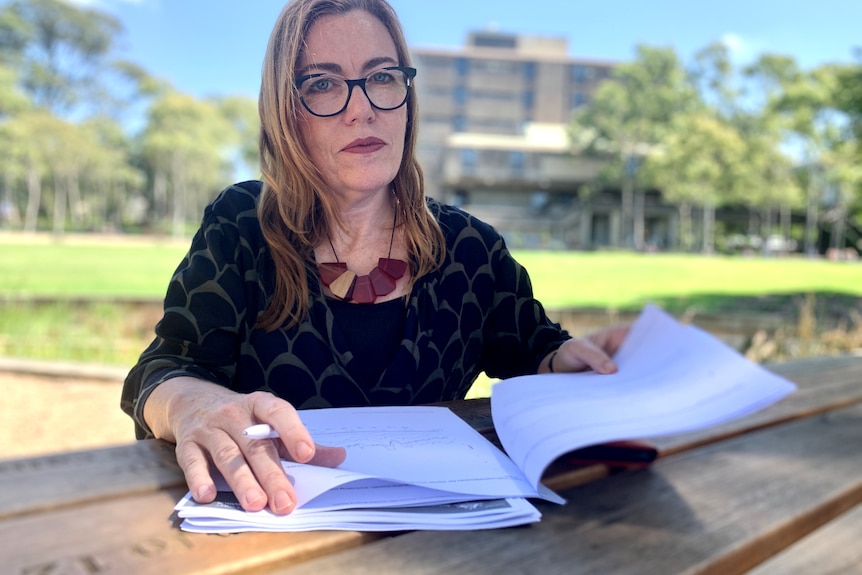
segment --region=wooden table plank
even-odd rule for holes
[[[182,473],[176,463],[172,445],[158,441],[142,441],[123,446],[15,460],[0,460],[0,518],[49,509],[95,500],[176,487],[184,484]],[[800,385],[798,391],[775,406],[746,418],[698,432],[656,440],[663,453],[667,455],[790,419],[807,416],[862,401],[862,356],[845,356],[800,360],[773,365],[770,369],[787,377]],[[609,469],[601,465],[588,468],[553,468],[545,483],[555,491],[605,477]],[[464,402],[451,402],[446,404],[475,428],[494,439],[489,400],[485,398]]]
[[[176,462],[173,445],[162,441],[140,441],[126,445],[100,449],[70,452],[38,457],[0,461],[0,519],[26,513],[30,513],[93,501],[181,486],[185,484],[182,472]]]
[[[815,573],[819,575],[862,575],[862,543],[859,538],[862,534],[862,504],[857,506],[829,523],[749,572],[748,575],[810,575]]]
[[[26,516],[20,516],[0,521],[0,574],[19,575],[48,574],[117,574],[188,575],[218,573],[259,573],[367,543],[385,535],[350,532],[256,533],[227,536],[191,534],[179,530],[171,520],[171,509],[185,490],[167,490],[135,496],[123,497]]]
[[[470,573],[477,574],[540,573],[544,575],[676,573],[730,575],[745,572],[862,501],[862,406],[857,406],[763,430],[662,459],[650,470],[624,473],[562,493],[570,500],[566,506],[541,505],[543,521],[527,528],[477,532],[417,532],[277,571],[281,575],[353,573],[358,575]]]

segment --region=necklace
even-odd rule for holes
[[[397,209],[393,223],[388,256],[384,258],[379,258],[377,266],[367,275],[358,276],[353,272],[348,270],[346,262],[340,262],[331,239],[327,237],[336,262],[318,263],[318,271],[322,283],[329,288],[332,294],[340,299],[365,304],[373,303],[377,298],[388,294],[395,290],[396,283],[405,273],[407,269],[407,262],[391,258],[397,215]]]

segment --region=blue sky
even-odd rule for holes
[[[830,61],[852,62],[854,46],[862,46],[862,0],[726,0],[720,1],[696,0],[390,0],[401,18],[409,45],[425,47],[459,47],[469,31],[492,27],[501,31],[567,37],[570,56],[615,61],[631,59],[636,43],[674,47],[684,61],[712,41],[725,40],[732,49],[737,62],[747,63],[763,51],[794,56],[805,69]],[[257,96],[260,66],[270,29],[284,2],[278,0],[66,0],[77,4],[97,7],[116,16],[127,30],[122,42],[123,56],[144,66],[150,73],[170,81],[177,89],[200,97],[212,94],[240,94]]]

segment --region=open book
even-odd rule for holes
[[[627,439],[655,437],[707,427],[759,410],[790,394],[796,386],[748,360],[710,334],[694,326],[683,325],[657,307],[646,306],[614,359],[620,368],[616,374],[547,374],[517,377],[496,383],[491,389],[492,418],[505,454],[445,407],[387,407],[341,408],[302,411],[300,416],[318,443],[345,446],[348,459],[337,469],[282,462],[297,491],[297,508],[289,516],[276,516],[267,510],[251,513],[243,511],[224,483],[215,503],[200,505],[187,495],[175,506],[184,530],[203,532],[338,530],[391,531],[411,529],[484,529],[538,521],[541,513],[526,499],[539,498],[562,504],[564,500],[540,484],[543,471],[561,455],[586,446]]]

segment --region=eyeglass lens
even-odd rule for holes
[[[363,79],[355,80],[347,80],[339,76],[327,74],[314,75],[306,79],[298,88],[304,105],[315,115],[326,116],[338,114],[347,106],[354,85],[359,85],[374,107],[387,110],[399,108],[406,101],[409,83],[409,78],[403,71],[396,69],[380,69]]]

